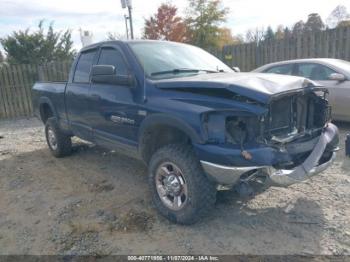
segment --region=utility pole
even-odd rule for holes
[[[126,38],[129,39],[128,24],[128,16],[126,15],[124,15],[125,20],[126,32]]]
[[[121,4],[123,9],[128,8],[128,9],[129,16],[124,18],[126,19],[129,19],[130,27],[130,33],[131,39],[134,39],[133,29],[132,12],[132,0],[121,0]],[[128,34],[128,29],[127,31],[127,36]]]
[[[131,39],[134,39],[133,28],[132,13],[132,9],[131,0],[127,1],[129,3],[128,5],[129,17],[130,27],[130,31]]]

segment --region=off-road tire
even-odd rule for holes
[[[71,153],[72,147],[71,137],[63,133],[59,126],[58,125],[56,118],[53,117],[48,119],[45,125],[45,134],[47,143],[49,148],[52,155],[58,158],[60,158],[68,155]],[[50,144],[49,139],[49,130],[52,130],[56,140],[56,147],[54,147]]]
[[[154,205],[160,213],[162,215],[171,221],[180,224],[192,224],[196,222],[208,212],[215,204],[217,191],[214,184],[209,181],[205,174],[191,146],[180,144],[173,144],[160,148],[152,157],[149,166],[149,184],[151,191]],[[174,211],[166,206],[161,200],[156,187],[156,173],[161,164],[167,162],[171,162],[181,169],[182,174],[186,181],[188,193],[188,200],[182,209]]]

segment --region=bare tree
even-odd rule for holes
[[[254,29],[249,29],[246,34],[246,41],[252,43],[257,43],[257,44],[264,40],[265,34],[265,29],[263,27],[259,28],[258,27]]]
[[[326,23],[329,28],[334,28],[338,26],[341,22],[348,20],[350,20],[350,15],[348,12],[346,7],[342,5],[338,5],[331,13],[326,20]]]
[[[107,35],[107,40],[123,40],[127,38],[126,35],[118,33],[108,32]]]

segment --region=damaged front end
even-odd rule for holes
[[[202,156],[201,163],[205,172],[219,185],[224,188],[229,188],[243,179],[248,179],[260,176],[265,176],[276,186],[286,186],[303,181],[310,177],[323,171],[331,164],[335,157],[335,152],[338,145],[338,131],[336,126],[330,123],[330,108],[326,99],[327,91],[322,89],[316,89],[307,91],[303,90],[296,92],[274,96],[269,103],[265,105],[266,111],[261,114],[253,114],[244,110],[232,112],[228,111],[211,112],[203,116],[203,127],[208,143],[204,145],[196,145],[197,152]]]

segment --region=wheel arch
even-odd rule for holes
[[[50,99],[46,97],[41,97],[39,100],[39,110],[40,118],[44,124],[50,117],[57,117],[58,116],[54,106]]]
[[[196,132],[193,128],[184,121],[176,117],[171,116],[163,114],[157,114],[151,116],[143,121],[140,127],[139,134],[139,152],[142,158],[147,165],[151,157],[155,151],[163,146],[168,144],[181,143],[203,143],[202,139]]]

